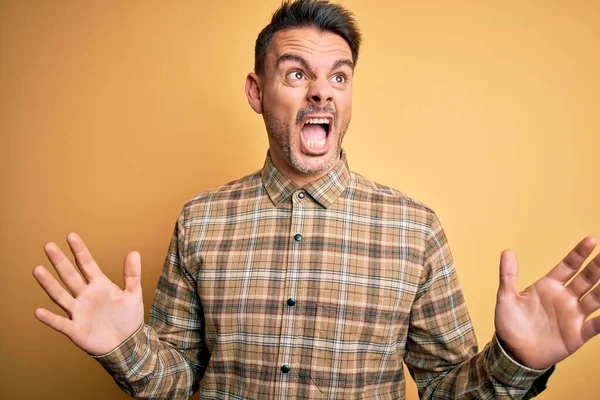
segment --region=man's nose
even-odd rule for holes
[[[320,78],[315,80],[311,83],[310,88],[308,92],[308,100],[314,104],[322,107],[323,106],[329,104],[332,100],[332,89],[330,83],[326,78]]]

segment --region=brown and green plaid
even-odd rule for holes
[[[151,309],[150,321],[113,352],[97,358],[124,390],[133,396],[147,398],[186,398],[199,388],[200,399],[404,399],[405,390],[404,362],[408,366],[423,398],[448,399],[530,398],[542,390],[551,371],[531,370],[512,361],[495,338],[480,354],[444,232],[433,210],[397,191],[372,182],[348,170],[345,153],[336,167],[326,176],[301,189],[278,172],[268,156],[263,170],[188,201],[179,217]]]

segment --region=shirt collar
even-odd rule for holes
[[[343,149],[340,159],[328,174],[307,185],[302,188],[316,201],[324,208],[329,208],[340,196],[344,192],[350,181],[350,173],[346,157],[346,153]],[[276,207],[288,199],[297,190],[301,188],[293,182],[280,173],[273,164],[269,154],[267,154],[265,164],[261,173],[263,184],[271,200]]]

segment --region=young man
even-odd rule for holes
[[[340,6],[321,1],[301,0],[283,5],[257,39],[255,71],[247,76],[246,91],[251,108],[263,116],[269,139],[269,155],[262,170],[210,192],[203,193],[186,204],[178,220],[151,310],[150,325],[144,325],[139,254],[131,252],[124,263],[125,291],[105,278],[80,238],[73,233],[67,238],[84,280],[54,243],[44,248],[69,293],[42,266],[33,270],[36,278],[49,296],[69,314],[68,319],[38,308],[36,315],[41,321],[68,336],[76,345],[96,357],[127,393],[140,398],[185,398],[199,388],[203,399],[404,398],[403,361],[409,367],[423,398],[531,398],[542,390],[554,366],[600,332],[600,319],[585,319],[600,307],[600,287],[591,290],[600,278],[600,255],[569,282],[595,247],[595,239],[585,238],[547,275],[519,294],[516,289],[517,260],[509,251],[502,255],[498,301],[495,312],[496,337],[479,353],[445,236],[435,213],[420,202],[350,172],[341,144],[351,117],[353,71],[358,57],[360,35],[351,14]]]

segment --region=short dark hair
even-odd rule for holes
[[[270,23],[259,33],[255,46],[255,63],[254,67],[255,73],[260,74],[264,72],[266,55],[270,44],[275,34],[279,31],[296,28],[311,27],[336,34],[342,37],[348,44],[352,53],[353,62],[356,66],[361,40],[361,35],[359,31],[353,14],[340,5],[331,3],[327,0],[285,0],[280,7],[273,15]]]

